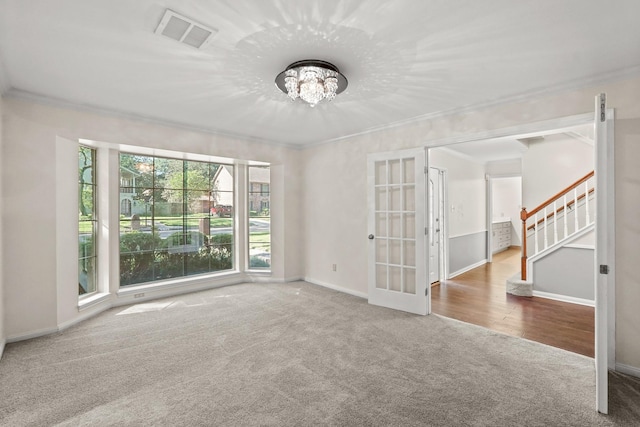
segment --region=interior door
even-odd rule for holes
[[[596,178],[595,190],[597,195],[595,260],[596,269],[595,298],[595,355],[596,377],[596,406],[598,411],[604,414],[608,413],[608,367],[615,364],[614,348],[615,344],[613,336],[611,345],[609,339],[609,321],[614,325],[615,319],[609,318],[609,307],[614,307],[609,299],[614,297],[615,276],[614,259],[609,259],[609,254],[614,254],[614,215],[613,143],[613,112],[608,112],[606,108],[606,94],[596,95],[595,122]]]
[[[425,244],[425,182],[426,178],[425,148],[368,155],[368,198],[369,260],[368,301],[372,304],[423,315],[428,314],[430,309],[426,272],[427,248]]]
[[[441,217],[441,190],[442,186],[441,179],[441,171],[430,166],[428,177],[428,192],[429,197],[428,210],[428,234],[429,256],[429,283],[431,284],[440,281],[440,263],[442,226]]]

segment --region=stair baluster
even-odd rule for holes
[[[521,268],[521,280],[527,280],[527,236],[528,230],[533,229],[534,249],[534,255],[540,252],[538,233],[540,227],[542,227],[544,249],[549,248],[548,235],[550,231],[547,226],[549,220],[553,219],[553,246],[559,242],[558,237],[557,223],[561,211],[563,214],[563,236],[560,241],[579,231],[583,228],[588,227],[591,223],[591,216],[589,210],[589,195],[594,192],[594,188],[589,189],[589,182],[590,178],[594,177],[594,170],[586,175],[537,207],[529,212],[523,207],[520,215],[522,222],[522,245]],[[585,225],[581,228],[579,225],[579,216],[578,201],[583,198],[585,199]],[[570,234],[568,225],[569,221],[569,210],[573,210],[574,222],[574,228]],[[585,190],[583,194],[578,195],[578,187],[584,183]],[[568,201],[567,196],[573,189],[573,200]],[[534,221],[532,225],[528,226],[526,221],[533,217]],[[557,208],[557,203],[562,196],[562,207]],[[538,214],[542,210],[543,216],[539,221]],[[547,215],[547,207],[551,207],[552,212]]]

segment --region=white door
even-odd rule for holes
[[[428,192],[429,197],[428,210],[428,234],[429,256],[429,284],[440,281],[440,267],[442,226],[441,209],[442,187],[441,170],[431,167],[428,176]]]
[[[609,253],[613,254],[614,236],[614,197],[613,162],[613,112],[606,111],[606,98],[605,94],[596,95],[595,121],[596,185],[597,208],[596,215],[596,246],[595,320],[595,354],[596,376],[596,406],[598,411],[602,413],[608,413],[608,367],[615,364],[614,348],[615,344],[614,337],[609,343],[609,321],[613,325],[616,320],[609,318],[608,308],[613,306],[609,299],[614,297],[614,259],[609,259]]]
[[[368,221],[369,235],[362,238],[369,238],[369,257],[368,302],[372,304],[423,315],[428,314],[430,309],[426,272],[427,249],[425,243],[425,181],[426,175],[425,148],[368,155]]]

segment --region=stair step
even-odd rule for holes
[[[506,281],[506,292],[513,295],[530,297],[533,296],[533,283],[527,281],[521,280],[521,273],[519,272],[513,276]]]

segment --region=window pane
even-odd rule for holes
[[[128,162],[133,170],[140,171],[140,165],[149,170],[153,178],[144,181],[148,188],[133,185],[134,181],[126,181],[121,177],[120,199],[121,269],[121,286],[224,270],[233,269],[233,202],[234,198],[233,167],[227,165],[154,157],[143,157],[127,154],[121,154],[121,175],[123,162]]]
[[[80,221],[79,226],[79,258],[84,258],[91,257],[96,255],[95,251],[94,238],[95,234],[94,225],[94,221]]]
[[[80,147],[79,152],[79,180],[81,184],[92,184],[95,182],[94,175],[94,165],[95,161],[94,154],[95,150],[87,147]]]
[[[92,293],[97,291],[97,284],[96,282],[97,278],[95,265],[96,261],[96,257],[89,257],[85,258],[79,258],[79,295],[83,295]]]
[[[197,190],[208,191],[210,186],[209,171],[209,164],[202,162],[186,161],[187,180],[185,188],[192,190]]]
[[[95,168],[96,151],[92,148],[81,146],[78,151],[79,164],[78,177],[78,208],[79,212],[78,233],[78,292],[80,296],[90,294],[97,291],[97,255],[96,251],[97,233],[96,189]]]
[[[270,242],[250,242],[249,247],[250,254],[249,267],[252,268],[268,268],[271,266],[270,261]]]
[[[79,209],[81,219],[93,219],[94,211],[94,186],[91,184],[84,184],[80,183]]]
[[[270,168],[267,166],[248,166],[248,198],[249,214],[250,218],[248,223],[249,229],[249,268],[256,269],[269,269],[271,265],[270,216]]]
[[[185,188],[184,175],[185,161],[176,159],[156,158],[154,160],[154,174],[155,182],[154,187],[158,188],[181,189]]]

